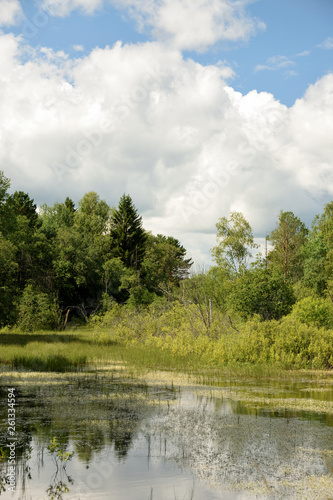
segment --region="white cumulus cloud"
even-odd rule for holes
[[[0,0],[0,26],[10,26],[14,25],[18,22],[22,15],[22,11],[21,6],[19,0]]]
[[[202,51],[221,40],[235,41],[246,40],[258,31],[265,28],[264,23],[250,16],[246,11],[246,6],[250,1],[213,0],[89,0],[42,0],[42,6],[52,15],[67,16],[74,10],[78,9],[87,14],[93,14],[96,10],[109,3],[120,9],[125,9],[128,13],[137,23],[139,31],[150,31],[154,39],[168,43],[181,50],[195,50]]]
[[[329,74],[316,82],[290,109],[282,105],[269,93],[253,91],[245,95],[235,91],[224,79],[228,70],[222,65],[203,66],[189,59],[184,59],[180,51],[156,42],[133,45],[117,45],[95,50],[77,60],[71,60],[66,54],[44,49],[32,52],[29,60],[22,63],[20,41],[12,35],[0,35],[0,167],[11,180],[13,189],[27,191],[37,203],[62,201],[69,195],[77,203],[86,191],[94,190],[111,205],[116,205],[124,192],[129,193],[143,217],[145,227],[156,233],[168,234],[179,238],[196,260],[208,260],[208,251],[215,243],[215,222],[233,210],[242,210],[259,238],[274,228],[280,210],[291,210],[309,224],[314,216],[333,195],[333,75]]]
[[[156,39],[166,41],[181,50],[204,50],[218,41],[223,40],[237,41],[247,39],[259,29],[264,29],[264,24],[246,14],[244,7],[244,2],[233,2],[229,0],[145,0],[138,2],[131,0],[115,0],[116,5],[128,7],[132,16],[136,18],[142,30],[150,26]]]

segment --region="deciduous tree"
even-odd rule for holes
[[[303,222],[291,212],[285,212],[281,211],[279,217],[277,227],[269,234],[268,239],[274,248],[268,254],[268,259],[269,263],[278,269],[282,273],[285,281],[289,277],[296,279],[302,275],[302,252],[308,232]]]
[[[225,267],[233,273],[243,272],[247,267],[249,259],[253,253],[250,251],[258,247],[254,242],[251,226],[242,213],[233,211],[228,218],[224,217],[220,218],[216,225],[217,229],[217,240],[218,244],[211,251],[214,259],[219,266]]]

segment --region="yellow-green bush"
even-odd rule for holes
[[[333,331],[326,328],[319,328],[313,324],[308,325],[303,323],[292,314],[280,320],[262,321],[258,315],[247,321],[234,327],[228,316],[216,313],[214,321],[208,329],[201,316],[198,306],[193,303],[187,306],[177,303],[172,308],[168,308],[156,314],[149,308],[140,312],[134,312],[125,307],[116,307],[94,322],[99,328],[95,328],[94,339],[99,343],[119,342],[128,345],[146,345],[170,352],[184,358],[191,355],[201,357],[205,363],[216,365],[227,363],[273,364],[286,368],[333,368]]]

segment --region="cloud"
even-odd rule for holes
[[[92,15],[95,11],[103,7],[104,0],[42,0],[40,3],[42,9],[46,11],[51,15],[61,17],[65,17],[71,14],[72,11],[77,10],[82,12],[87,15]]]
[[[324,49],[329,50],[333,49],[333,37],[328,37],[325,41],[318,45],[318,47]]]
[[[275,71],[289,67],[295,65],[295,62],[285,56],[279,55],[275,56],[273,56],[267,59],[267,60],[266,64],[262,65],[258,65],[254,68],[256,72],[264,70]]]
[[[296,56],[299,57],[305,57],[311,54],[311,51],[309,50],[306,50],[302,51],[303,52],[297,54]]]
[[[84,46],[82,45],[73,45],[73,50],[77,52],[83,52],[84,50]]]
[[[11,26],[16,24],[21,18],[23,14],[19,0],[0,0],[0,26]]]
[[[116,5],[128,7],[130,13],[137,21],[141,29],[151,28],[154,38],[171,44],[181,50],[195,50],[202,51],[221,40],[235,41],[246,40],[259,29],[264,29],[265,25],[245,12],[244,5],[248,2],[238,2],[234,3],[227,0],[158,0],[154,1],[144,0],[140,3],[132,0],[115,1]]]
[[[22,61],[20,40],[12,35],[0,35],[0,63],[2,70],[0,77],[0,167],[11,180],[13,189],[27,191],[38,204],[62,201],[69,195],[77,203],[86,191],[94,190],[111,205],[116,205],[124,192],[130,194],[143,217],[145,227],[155,233],[163,233],[178,237],[196,260],[208,260],[208,251],[215,243],[215,222],[233,210],[242,210],[259,238],[274,227],[280,210],[292,210],[308,224],[333,194],[332,138],[333,134],[333,75],[327,75],[309,88],[291,109],[281,104],[269,93],[253,91],[244,96],[226,84],[224,77],[228,69],[223,66],[205,66],[183,57],[179,51],[156,42],[133,45],[117,45],[94,50],[88,55],[72,60],[65,54],[46,49],[32,51],[29,60]]]
[[[150,31],[155,40],[162,41],[182,50],[193,50],[202,51],[219,41],[234,41],[247,40],[259,30],[265,29],[264,23],[252,17],[246,12],[245,7],[250,1],[233,2],[228,0],[109,0],[109,2],[101,0],[43,0],[42,5],[51,15],[66,16],[78,8],[87,14],[92,14],[104,4],[110,3],[119,9],[127,11],[129,16],[136,21],[139,31]]]

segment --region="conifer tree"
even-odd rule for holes
[[[138,269],[143,259],[145,253],[147,236],[142,224],[142,218],[138,213],[130,196],[124,194],[121,198],[117,209],[114,209],[111,218],[111,230],[110,232],[114,257],[119,257],[127,268],[131,268]]]

